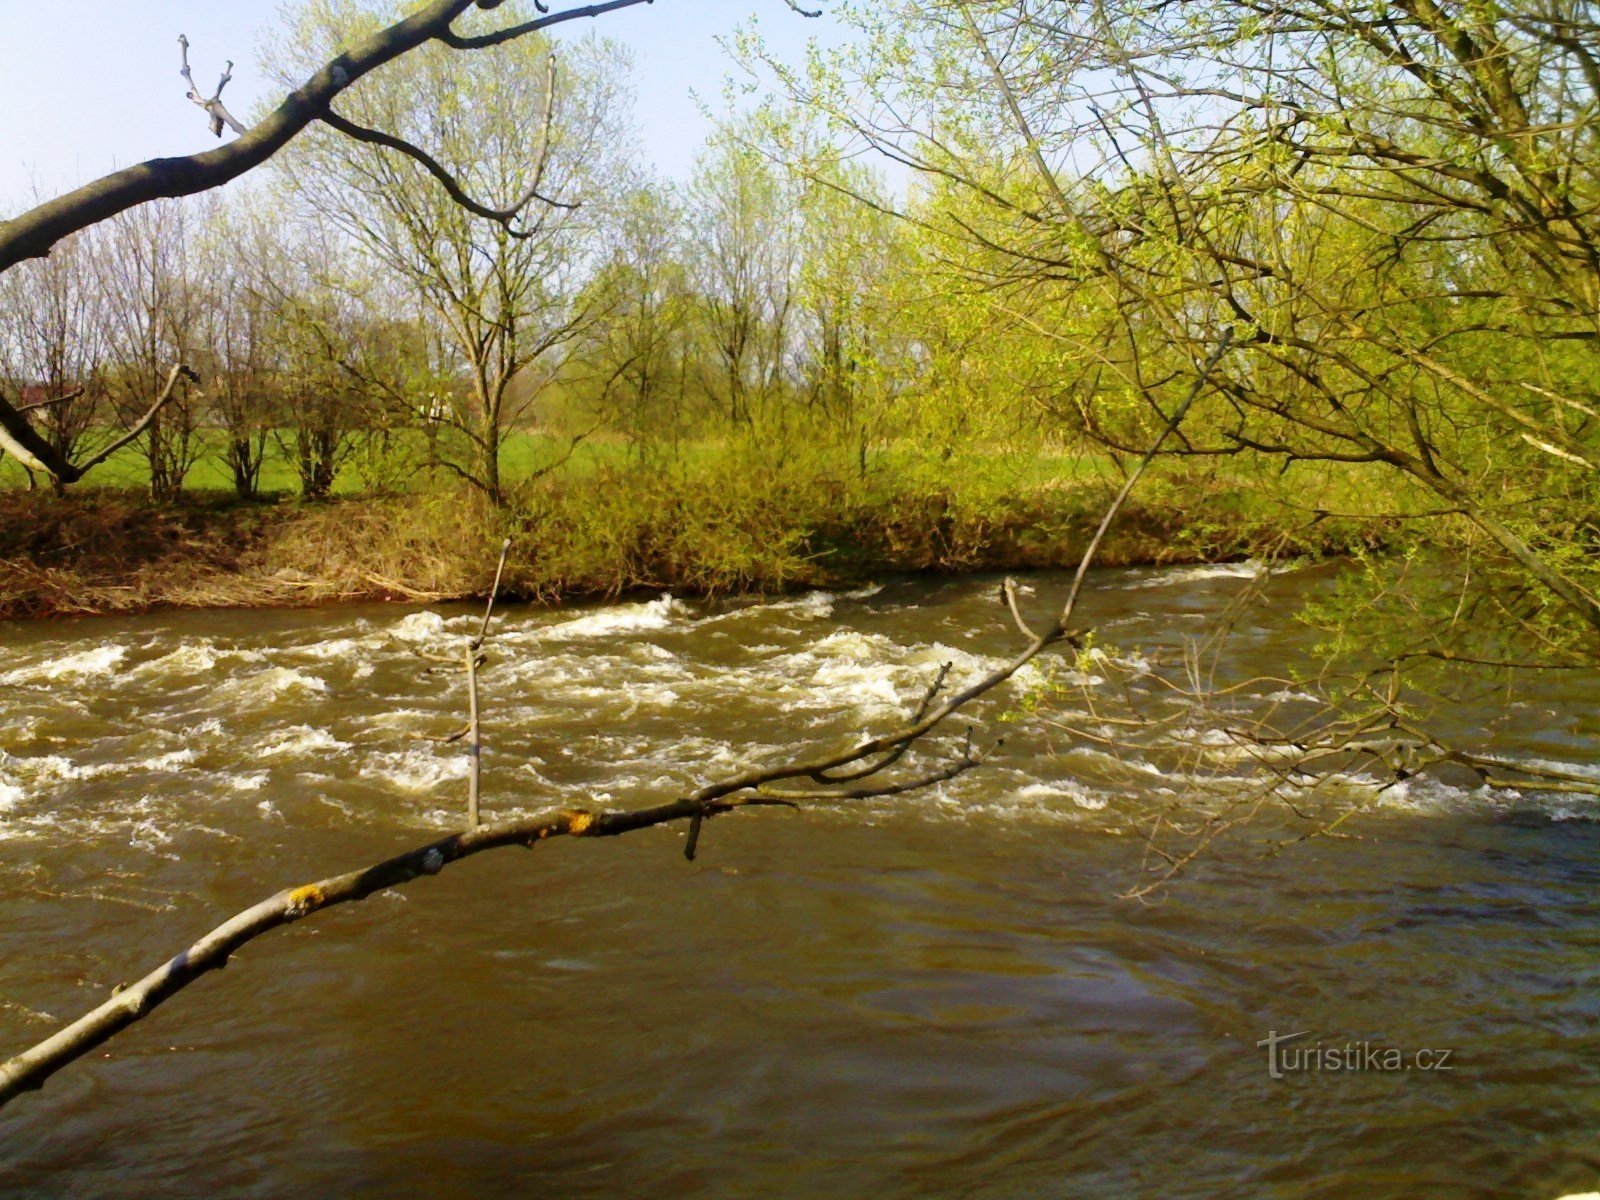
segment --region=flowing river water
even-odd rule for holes
[[[1152,748],[1088,746],[1049,723],[1102,689],[1155,690],[1161,671],[1247,585],[1242,568],[1097,572],[1082,611],[1104,648],[1088,660],[1037,670],[974,707],[978,737],[1009,736],[990,763],[934,790],[891,798],[719,817],[687,864],[681,826],[497,852],[268,935],[98,1051],[0,1112],[0,1196],[153,1196],[1544,1197],[1594,1188],[1600,1173],[1600,801],[1573,794],[1493,794],[1451,778],[1337,785],[1367,810],[1340,833],[1269,851],[1301,826],[1269,808],[1145,902],[1122,897],[1147,878],[1146,832],[1187,785]],[[431,841],[463,819],[463,749],[428,743],[461,723],[462,683],[414,651],[458,655],[476,613],[448,607],[156,615],[0,629],[0,1058],[34,1042],[258,898]],[[510,607],[497,619],[484,691],[488,819],[560,805],[644,806],[798,744],[835,746],[906,711],[944,661],[964,680],[1018,648],[991,579],[974,577],[717,608],[659,600],[561,612]],[[1600,773],[1600,678],[1565,672],[1500,714],[1463,701],[1447,735]],[[1290,615],[1326,570],[1275,575],[1227,647],[1224,674],[1286,673],[1312,640]],[[1065,580],[1030,579],[1041,612]],[[1084,690],[1039,699],[1046,675]]]

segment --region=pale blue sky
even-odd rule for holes
[[[177,35],[188,35],[196,81],[209,94],[226,58],[235,60],[234,76],[223,97],[241,118],[267,93],[255,63],[258,39],[277,19],[277,0],[0,0],[0,212],[23,207],[33,181],[51,195],[115,169],[154,156],[187,154],[215,146],[202,112],[187,102],[178,69]],[[638,118],[645,152],[665,175],[683,178],[707,127],[689,94],[692,89],[716,104],[730,64],[714,40],[754,15],[769,42],[798,57],[810,35],[828,36],[830,20],[807,21],[790,12],[783,0],[655,0],[651,3],[562,27],[573,32],[594,28],[633,47],[637,64]]]

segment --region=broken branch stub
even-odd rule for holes
[[[220,138],[225,126],[240,134],[247,133],[246,127],[232,116],[221,101],[222,91],[231,79],[232,60],[228,60],[214,92],[209,98],[202,95],[194,81],[188,58],[189,40],[181,33],[178,38],[181,60],[180,73],[189,86],[185,96],[209,115],[209,127],[213,135]]]

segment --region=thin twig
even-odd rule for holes
[[[477,828],[481,824],[480,811],[482,743],[481,738],[477,676],[478,667],[484,661],[479,653],[488,631],[512,539],[508,536],[503,540],[495,575],[488,597],[482,622],[477,635],[468,642],[465,651],[469,711],[467,730],[469,762],[468,824],[470,828]]]
[[[481,646],[487,634],[494,606],[501,582],[512,540],[508,535],[503,541],[493,582],[490,589],[481,626],[477,635],[471,643],[474,649]]]

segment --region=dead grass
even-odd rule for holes
[[[305,505],[293,502],[249,504],[215,498],[157,507],[140,493],[91,488],[66,496],[0,490],[0,618],[134,612],[163,607],[288,607],[357,600],[435,601],[481,595],[489,584],[500,538],[509,534],[517,544],[507,578],[509,594],[550,602],[663,588],[690,595],[765,592],[854,581],[888,573],[1056,568],[1074,566],[1106,499],[1100,482],[961,493],[938,487],[873,484],[823,473],[732,471],[714,464],[690,471],[602,470],[581,481],[552,478],[527,486],[499,513],[468,492],[436,492]],[[1107,566],[1222,561],[1257,553],[1281,539],[1283,517],[1229,495],[1178,487],[1158,492],[1126,509],[1100,558]],[[1287,553],[1343,553],[1373,530],[1324,524],[1288,532]]]

